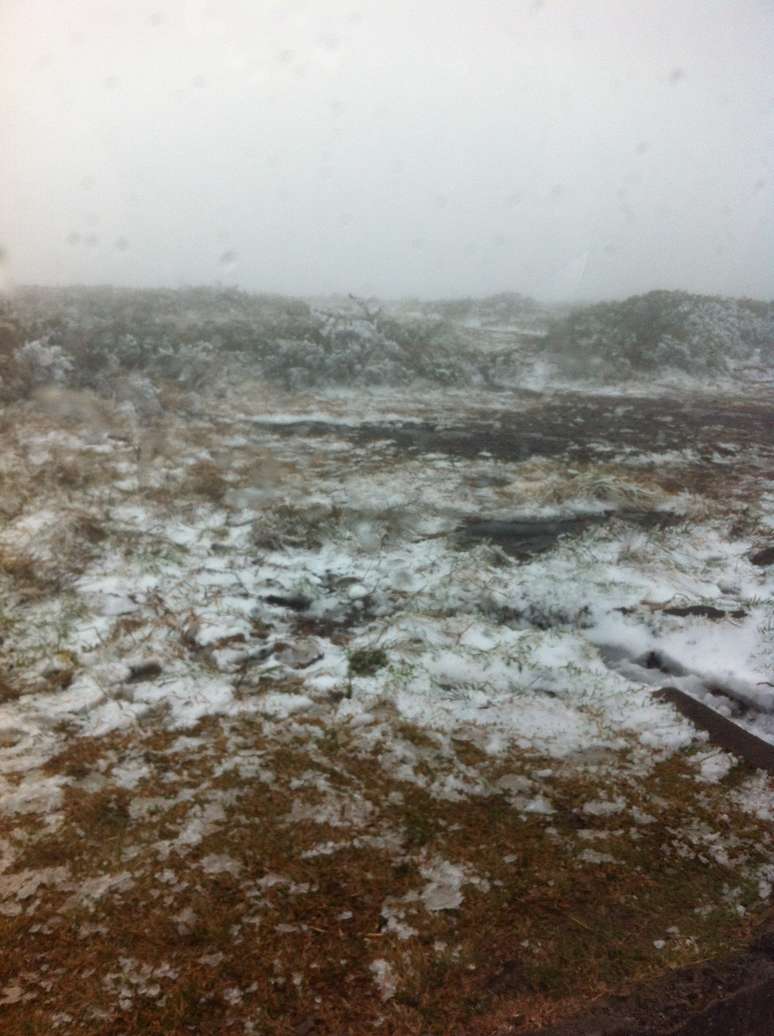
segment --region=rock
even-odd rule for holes
[[[74,671],[72,667],[58,662],[56,662],[45,669],[42,675],[43,679],[46,683],[45,690],[63,690],[69,687],[72,682],[74,675]]]
[[[267,603],[274,606],[287,608],[300,612],[308,609],[312,603],[310,599],[300,595],[290,596],[285,596],[269,594],[262,599]]]
[[[133,683],[140,682],[157,678],[163,671],[160,663],[154,660],[149,660],[144,662],[135,664],[129,666],[129,675],[126,682]]]
[[[695,604],[697,605],[678,606],[666,607],[662,609],[664,613],[670,615],[680,617],[696,616],[714,620],[726,618],[731,618],[740,619],[746,617],[747,612],[741,609],[730,611],[720,609],[707,605]]]
[[[96,614],[109,618],[127,615],[137,611],[138,605],[128,595],[120,594],[102,593],[98,592],[91,596],[90,603],[93,610]]]
[[[533,786],[533,782],[522,775],[509,773],[502,776],[495,781],[495,786],[500,790],[506,793],[519,795],[531,792]]]
[[[317,1026],[317,1018],[310,1016],[296,1024],[294,1031],[295,1036],[309,1036]]]
[[[277,660],[290,667],[299,669],[306,668],[323,657],[323,653],[317,640],[313,638],[301,638],[292,643],[284,643],[276,648],[274,653]]]
[[[16,687],[13,686],[0,674],[0,702],[11,701],[16,699],[21,696],[21,691]]]
[[[751,563],[757,566],[768,566],[774,564],[774,545],[771,545],[760,550],[750,556]]]

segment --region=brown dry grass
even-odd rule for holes
[[[0,572],[10,579],[12,588],[25,596],[41,597],[60,593],[93,562],[109,538],[109,527],[103,514],[83,508],[62,509],[60,521],[46,530],[27,537],[17,545],[11,542],[0,543]]]
[[[181,487],[182,492],[201,497],[213,503],[221,503],[230,483],[223,477],[219,467],[211,460],[200,460],[191,465]]]
[[[9,577],[17,583],[35,585],[42,581],[40,570],[40,562],[32,553],[7,546],[0,545],[0,571]]]
[[[69,778],[59,826],[46,833],[23,819],[12,833],[20,852],[15,868],[66,866],[72,878],[68,888],[42,888],[20,916],[0,919],[5,954],[0,964],[0,988],[21,976],[34,999],[6,1007],[4,1034],[48,1034],[55,1013],[66,1013],[68,1034],[241,1033],[250,1018],[269,1036],[294,1036],[298,1031],[355,1036],[375,1025],[392,1036],[458,1033],[493,1036],[516,1016],[526,1025],[557,1019],[597,996],[623,991],[672,967],[721,953],[750,933],[751,918],[740,918],[720,892],[734,877],[704,852],[689,858],[675,851],[675,841],[689,823],[705,823],[734,836],[752,857],[766,858],[772,836],[768,826],[729,809],[724,787],[697,786],[687,761],[675,758],[660,764],[645,783],[628,772],[625,752],[607,775],[554,765],[549,791],[557,812],[549,818],[521,813],[499,792],[449,802],[390,774],[380,762],[381,745],[365,750],[347,727],[328,728],[315,721],[289,738],[266,733],[258,720],[207,720],[190,733],[203,739],[199,750],[175,748],[176,732],[135,733],[73,741],[46,769]],[[437,858],[462,863],[490,886],[466,885],[459,909],[429,914],[408,898],[402,908],[418,936],[404,941],[385,927],[383,905],[423,889],[422,862]],[[552,762],[521,751],[493,761],[469,741],[455,741],[456,757],[493,781],[504,772],[532,775]],[[603,794],[624,796],[630,806],[661,809],[658,823],[637,827],[637,839],[620,836],[621,817],[583,815],[582,804]],[[196,808],[219,801],[226,817],[197,844],[169,849]],[[123,959],[139,967],[174,969],[154,979],[159,995],[135,991],[121,1006],[116,990]],[[335,820],[323,810],[329,793],[303,781],[311,769],[342,799],[371,804],[362,821]],[[437,754],[433,738],[405,723],[393,733],[426,753],[428,771],[439,777],[458,764]],[[126,873],[131,879],[123,889],[94,900],[77,897],[94,877]],[[115,766],[140,758],[150,770],[131,794],[111,781]],[[396,996],[382,1004],[369,965],[378,958],[389,962],[397,981]],[[274,777],[248,779],[231,766],[236,752],[258,760]],[[612,854],[616,863],[589,865],[577,860],[584,844]],[[213,854],[228,856],[238,871],[207,872],[201,864]],[[673,924],[696,941],[674,938],[664,953],[652,945]],[[742,884],[739,901],[754,909],[757,891]],[[312,810],[289,824],[295,802]],[[594,842],[578,841],[579,826],[596,833]],[[334,852],[308,855],[325,842],[337,846]],[[281,882],[257,884],[273,873]]]
[[[0,703],[15,700],[19,697],[21,692],[19,688],[9,680],[7,676],[0,672]]]

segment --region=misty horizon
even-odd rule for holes
[[[354,292],[343,290],[324,293],[305,293],[289,291],[278,291],[260,287],[248,287],[235,283],[226,283],[216,280],[207,282],[182,282],[175,284],[124,284],[108,282],[32,282],[15,284],[7,291],[81,291],[85,292],[110,290],[117,293],[150,291],[182,293],[203,290],[228,292],[237,291],[257,297],[273,297],[302,300],[310,303],[330,301],[366,300],[392,305],[405,305],[414,302],[424,304],[470,301],[482,302],[498,297],[515,297],[547,308],[572,306],[579,309],[603,303],[612,303],[661,292],[672,292],[693,297],[717,298],[743,301],[774,302],[774,296],[761,297],[720,293],[691,292],[678,286],[667,288],[656,286],[628,295],[608,295],[595,297],[557,298],[542,298],[514,289],[504,289],[473,294],[464,292],[445,295],[423,295],[415,293],[400,295],[376,295],[359,296]],[[0,295],[6,289],[0,287]]]

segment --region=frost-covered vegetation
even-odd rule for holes
[[[463,323],[469,326],[494,327],[511,327],[519,324],[524,330],[543,331],[546,313],[546,308],[533,298],[514,292],[505,292],[481,298],[466,297],[419,302],[407,302],[402,304],[427,317]]]
[[[164,405],[164,392],[227,388],[243,378],[261,378],[284,389],[301,390],[341,386],[372,388],[415,385],[498,389],[556,381],[615,383],[675,374],[705,382],[719,376],[761,380],[774,373],[774,304],[660,291],[618,302],[552,310],[513,292],[480,299],[380,302],[349,297],[311,300],[252,294],[234,289],[131,290],[107,288],[24,288],[0,302],[0,400],[21,399],[46,384],[91,390],[149,413]]]
[[[56,381],[108,393],[115,391],[116,379],[143,376],[156,381],[167,379],[193,389],[228,371],[246,371],[291,389],[325,385],[398,385],[422,380],[435,385],[475,384],[484,378],[479,357],[460,329],[441,315],[413,314],[352,298],[312,303],[300,299],[252,294],[234,289],[128,290],[108,288],[84,289],[24,288],[3,303],[4,331],[0,390],[9,398],[34,386],[47,373]],[[23,353],[27,342],[36,342],[34,358]]]
[[[774,366],[774,303],[696,295],[678,291],[654,291],[618,302],[608,302],[578,308],[553,324],[546,344],[548,350],[556,355],[563,371],[591,380],[609,380],[633,378],[643,374],[658,374],[673,370],[697,377],[748,371],[771,371]]]

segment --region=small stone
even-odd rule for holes
[[[9,683],[0,675],[0,702],[7,701],[11,701],[16,699],[21,696],[21,691]]]
[[[774,545],[771,545],[760,550],[750,556],[751,563],[757,566],[768,566],[774,564]]]
[[[742,609],[738,609],[731,611],[716,608],[710,605],[695,604],[693,605],[665,607],[663,610],[665,614],[678,617],[699,617],[714,620],[726,618],[731,618],[738,619],[746,617],[747,612]]]
[[[497,788],[507,793],[516,794],[525,794],[530,792],[533,786],[533,782],[521,774],[503,774],[494,782]]]
[[[198,920],[197,915],[193,909],[189,907],[185,907],[176,915],[171,918],[176,923],[177,929],[179,934],[184,935],[190,934]]]
[[[277,595],[271,594],[262,598],[266,603],[276,607],[287,608],[299,612],[307,610],[312,603],[310,599],[301,595]]]
[[[275,657],[282,663],[292,668],[302,669],[310,666],[323,657],[323,653],[317,640],[313,638],[302,638],[292,643],[285,643],[275,651]]]
[[[0,730],[0,748],[10,748],[15,746],[21,741],[24,735],[23,732],[12,728],[4,728]]]
[[[3,995],[0,999],[0,1004],[5,1005],[9,1005],[17,1003],[23,998],[23,989],[18,985],[13,983],[6,986],[2,991]]]
[[[126,682],[132,683],[155,679],[160,676],[163,670],[159,662],[152,660],[147,661],[129,666],[129,675]]]
[[[68,688],[73,680],[74,673],[73,668],[56,663],[45,669],[42,675],[47,685],[44,690],[62,690]]]

